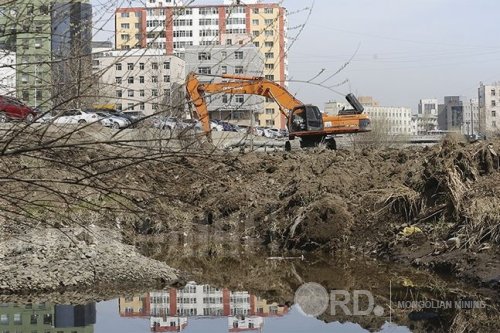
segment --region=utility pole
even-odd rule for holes
[[[470,99],[470,103],[471,117],[471,122],[470,120],[471,126],[471,136],[474,136],[474,112],[473,99]],[[479,108],[479,104],[478,102],[478,106]]]

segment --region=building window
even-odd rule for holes
[[[122,18],[128,18],[129,17],[129,13],[127,12],[122,12],[121,15]]]
[[[268,26],[272,25],[274,20],[272,19],[265,19],[265,25]]]
[[[133,70],[134,68],[134,64],[132,63],[128,63],[127,66],[128,70]]]
[[[198,67],[198,74],[211,74],[211,68],[209,67]]]
[[[151,93],[153,97],[157,97],[158,95],[158,90],[156,89],[152,89]]]
[[[144,70],[145,68],[145,67],[144,63],[139,63],[139,68],[140,70]]]
[[[35,38],[35,48],[41,48],[42,46],[42,42],[43,42],[42,38]]]
[[[134,103],[128,103],[128,105],[127,109],[130,110],[134,110]]]
[[[144,97],[145,95],[145,91],[143,90],[139,90],[139,93],[140,97]]]
[[[116,90],[116,97],[121,98],[122,96],[122,90]]]
[[[48,14],[48,6],[44,4],[42,4],[41,6],[40,4],[39,11],[40,9],[40,14],[44,15]]]
[[[243,104],[244,102],[244,95],[235,95],[235,102],[238,103]]]
[[[491,106],[496,106],[496,101],[494,100],[491,101]]]
[[[265,30],[265,36],[267,37],[274,36],[274,31],[272,30]]]
[[[260,34],[260,32],[256,30],[252,31],[252,33],[254,37],[258,37]]]
[[[118,71],[122,70],[122,64],[120,63],[116,63],[115,65],[115,69]]]
[[[264,13],[267,14],[273,14],[274,10],[274,8],[273,8],[267,7],[269,8],[264,8]]]
[[[259,20],[257,19],[253,19],[252,22],[253,25],[259,25]]]
[[[145,106],[144,102],[142,102],[138,105],[140,106],[140,110],[145,110]]]
[[[255,14],[259,14],[259,8],[253,8],[253,13]]]
[[[265,66],[266,70],[267,69],[273,70],[274,68],[274,64],[270,63],[266,63]]]
[[[144,83],[145,81],[144,76],[139,76],[139,83]]]
[[[226,45],[232,45],[232,39],[226,39]]]
[[[124,29],[129,29],[130,27],[129,23],[121,23],[121,28]]]
[[[128,77],[128,82],[129,84],[133,84],[134,82],[134,77],[132,76],[133,77]]]
[[[122,78],[120,77],[115,77],[115,81],[117,84],[121,84],[122,82]]]
[[[128,97],[134,97],[134,90],[128,90]]]
[[[226,103],[224,104],[228,103],[228,97],[225,93],[222,97],[222,103]]]
[[[27,83],[29,79],[28,76],[28,74],[24,73],[21,75],[21,79],[22,83]]]
[[[236,51],[234,52],[235,58],[236,59],[243,59],[243,51]]]
[[[155,110],[159,109],[158,108],[158,104],[157,103],[153,103],[152,105],[152,109]]]
[[[227,66],[222,66],[221,69],[222,74],[227,74]]]
[[[235,74],[243,74],[243,66],[235,66]]]
[[[29,101],[29,91],[27,90],[23,90],[22,93],[22,99],[25,101]]]
[[[265,47],[269,47],[270,48],[274,47],[274,42],[270,41],[266,41],[265,43]]]
[[[266,52],[265,54],[265,58],[268,59],[273,59],[274,57],[274,53],[272,52]]]
[[[158,83],[158,76],[152,76],[151,78],[151,82],[154,83]]]
[[[491,96],[495,96],[496,94],[496,93],[495,89],[491,89]]]
[[[266,108],[265,111],[266,114],[270,115],[274,114],[274,109],[272,108]]]
[[[496,122],[497,121],[492,121],[492,127],[495,128],[497,127]]]
[[[152,69],[154,70],[158,70],[159,69],[158,64],[157,62],[154,62],[150,65],[152,65]]]
[[[494,110],[491,111],[491,116],[494,117],[496,117],[496,111]]]
[[[121,103],[117,103],[116,105],[116,109],[118,110],[122,110],[123,108]]]
[[[163,80],[163,82],[167,83],[170,82],[170,76],[168,75],[164,75]]]
[[[275,121],[273,120],[268,120],[270,119],[266,120],[266,126],[273,126],[275,125]]]
[[[254,46],[258,48],[260,47],[260,43],[256,41],[255,43],[254,41]]]
[[[265,77],[267,80],[274,81],[274,75],[270,74],[271,75],[265,75]]]
[[[163,68],[166,70],[170,69],[170,62],[164,62],[163,64]]]
[[[198,60],[210,60],[211,58],[211,54],[208,52],[199,52],[198,55]]]

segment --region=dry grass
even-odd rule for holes
[[[465,239],[465,246],[470,247],[481,243],[488,242],[500,244],[500,199],[496,197],[475,198],[465,210],[465,222],[457,233]]]

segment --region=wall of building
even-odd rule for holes
[[[185,51],[186,73],[193,72],[200,74],[199,80],[203,81],[220,82],[224,79],[220,77],[203,77],[202,74],[210,74],[214,75],[231,74],[263,77],[264,62],[258,49],[252,44],[244,46],[237,45],[213,46],[209,48],[205,46],[194,46],[186,47]],[[264,104],[266,98],[254,95],[242,95],[224,94],[220,93],[206,96],[209,111],[212,119],[220,119],[244,125],[252,125],[252,115],[254,115],[254,125],[261,112],[265,112]]]
[[[382,107],[365,107],[365,112],[371,120],[373,131],[381,130],[384,133],[391,135],[412,135],[412,113],[410,108],[400,107]]]
[[[148,115],[155,113],[161,113],[165,115],[183,115],[185,104],[183,92],[181,85],[185,82],[185,69],[183,60],[173,55],[166,55],[165,50],[139,49],[133,50],[117,50],[94,54],[94,63],[93,70],[95,75],[99,77],[99,82],[101,97],[99,104],[115,104],[117,109],[128,111],[141,111]],[[179,91],[174,91],[173,87]]]
[[[489,85],[485,85],[481,82],[478,91],[479,119],[479,123],[480,125],[479,130],[481,133],[488,134],[498,133],[500,130],[500,82],[496,82]]]
[[[0,95],[15,96],[16,92],[16,56],[15,52],[10,51],[0,50]]]

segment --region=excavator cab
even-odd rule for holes
[[[296,107],[290,112],[289,123],[288,125],[290,132],[317,131],[323,130],[323,122],[322,115],[318,107],[311,105],[303,105]]]

